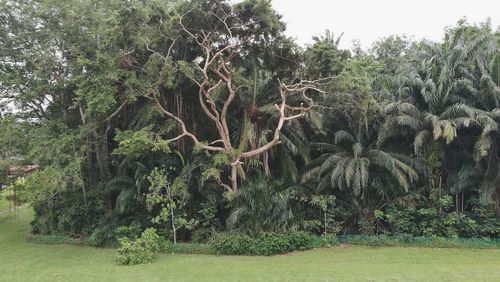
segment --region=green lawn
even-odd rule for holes
[[[378,248],[347,246],[340,246],[333,248],[293,253],[289,255],[269,257],[243,257],[196,255],[159,255],[151,265],[119,266],[114,264],[115,250],[65,245],[39,245],[26,243],[24,238],[29,229],[32,213],[29,208],[19,208],[15,214],[0,215],[0,281],[184,281],[375,281],[500,281],[500,250],[444,249],[418,248]]]

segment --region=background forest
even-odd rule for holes
[[[344,234],[498,238],[500,234],[500,33],[487,22],[475,26],[463,20],[447,30],[441,42],[416,41],[397,35],[381,39],[368,50],[338,48],[341,35],[328,32],[313,39],[315,43],[302,48],[284,34],[285,25],[267,0],[245,1],[235,4],[221,0],[164,1],[90,0],[8,0],[0,2],[0,183],[5,184],[2,194],[17,203],[30,202],[36,211],[31,231],[35,234],[65,234],[75,237],[87,237],[95,246],[113,245],[119,237],[137,237],[145,228],[154,227],[161,236],[177,241],[207,242],[217,233],[231,231],[257,236],[269,232],[279,233],[297,230],[326,235]],[[37,165],[37,170],[21,178],[7,176],[27,165]]]

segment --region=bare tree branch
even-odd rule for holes
[[[224,151],[224,148],[207,145],[199,141],[196,136],[188,131],[184,122],[184,121],[162,106],[156,96],[152,97],[150,97],[156,104],[161,111],[168,117],[173,119],[177,122],[181,129],[182,133],[178,136],[172,139],[168,140],[172,142],[177,140],[185,136],[191,138],[194,143],[204,149],[211,151],[216,151],[220,152]]]
[[[149,95],[149,97],[167,117],[175,120],[180,128],[180,134],[166,142],[173,142],[185,137],[191,138],[195,144],[206,150],[220,152],[228,156],[231,163],[231,185],[226,184],[220,179],[216,180],[218,184],[228,191],[235,191],[237,187],[237,182],[238,171],[243,164],[242,160],[260,155],[281,142],[280,137],[282,128],[286,122],[303,117],[314,107],[314,100],[307,95],[311,92],[323,93],[319,86],[319,81],[302,80],[293,84],[289,84],[279,81],[279,91],[281,99],[280,103],[275,105],[278,112],[278,119],[272,140],[265,144],[249,151],[238,152],[231,142],[231,133],[227,124],[228,113],[239,87],[233,85],[233,78],[234,70],[231,65],[231,61],[238,56],[240,42],[233,35],[232,30],[236,28],[229,25],[228,21],[231,15],[226,13],[222,16],[211,13],[224,25],[222,34],[200,30],[195,33],[189,30],[182,22],[182,16],[179,17],[180,28],[197,43],[201,50],[201,60],[194,63],[200,75],[198,79],[194,76],[186,74],[198,87],[198,97],[201,108],[207,117],[214,122],[219,139],[208,144],[201,143],[194,134],[187,130],[184,121],[162,105],[156,95]],[[214,93],[224,85],[227,92],[221,108],[216,102]],[[300,94],[300,107],[287,103],[288,96]],[[223,37],[223,42],[214,43],[214,40],[219,40]],[[221,143],[221,147],[213,146],[217,143]],[[146,41],[146,47],[153,52],[149,47]],[[214,81],[214,77],[219,80]]]

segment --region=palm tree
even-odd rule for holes
[[[142,204],[142,197],[145,192],[147,192],[147,182],[145,177],[149,172],[149,168],[143,162],[124,157],[118,166],[115,176],[108,181],[106,185],[106,191],[111,194],[115,194],[116,198],[115,211],[119,214],[124,214],[128,211],[134,211],[133,207]]]
[[[303,181],[307,181],[315,178],[319,178],[319,188],[330,187],[337,188],[340,190],[350,189],[356,197],[366,198],[370,193],[374,192],[383,198],[387,199],[391,194],[399,192],[402,189],[407,192],[414,181],[418,179],[418,175],[416,169],[414,168],[415,164],[411,159],[400,154],[390,153],[375,147],[366,140],[361,140],[354,137],[354,135],[344,130],[338,130],[334,135],[334,140],[333,144],[325,143],[316,143],[313,145],[325,153],[311,163],[311,169],[303,176]],[[399,185],[391,185],[383,187],[376,183],[380,181],[390,183],[390,179]]]
[[[422,111],[416,106],[409,102],[402,101],[398,102],[390,102],[383,108],[383,112],[387,117],[380,131],[378,138],[379,144],[383,144],[392,137],[410,134],[413,138],[413,150],[416,155],[420,155],[426,145],[434,141],[449,145],[457,136],[457,130],[461,128],[466,128],[475,125],[486,126],[491,120],[488,114],[465,104],[459,103],[453,104],[440,114],[430,112]]]
[[[483,118],[482,130],[477,140],[474,150],[474,156],[476,161],[483,171],[485,180],[480,187],[479,191],[482,197],[483,201],[493,200],[495,210],[500,214],[500,162],[499,151],[500,137],[499,133],[500,113],[499,105],[500,97],[500,55],[497,54],[492,60],[488,67],[481,68],[481,83],[480,100],[482,107],[486,112],[488,118]]]
[[[230,230],[237,230],[249,233],[253,235],[258,235],[264,232],[282,232],[287,230],[291,226],[293,218],[293,214],[289,205],[289,196],[287,191],[280,191],[277,184],[263,178],[259,178],[247,184],[236,192],[234,196],[234,207],[227,220],[227,225]]]
[[[490,74],[490,67],[484,58],[489,56],[495,49],[490,36],[481,32],[471,38],[464,28],[459,28],[449,33],[444,43],[424,46],[422,55],[417,56],[415,62],[410,62],[401,67],[398,78],[399,88],[399,101],[389,103],[383,108],[387,117],[379,135],[379,144],[390,143],[390,139],[399,136],[411,135],[413,139],[413,150],[416,155],[424,155],[429,162],[436,162],[436,156],[438,164],[429,166],[430,182],[431,188],[441,188],[445,175],[443,170],[447,169],[447,176],[465,174],[446,167],[446,154],[455,154],[454,150],[449,151],[457,137],[463,151],[467,154],[468,149],[464,146],[460,132],[464,128],[464,138],[471,134],[471,130],[479,133],[474,146],[474,158],[477,162],[486,156],[494,147],[497,129],[496,114],[498,110],[492,109],[490,105],[498,105],[498,91]],[[454,189],[465,185],[453,183],[450,189],[455,193],[458,207],[458,192],[462,192],[463,198],[463,189]]]
[[[377,147],[375,141],[370,142],[368,138],[361,139],[345,130],[335,131],[333,144],[327,143],[315,143],[314,146],[324,153],[310,163],[310,170],[304,174],[302,179],[302,183],[316,182],[318,191],[327,188],[333,188],[337,197],[339,205],[343,205],[346,209],[350,210],[355,219],[359,219],[357,227],[363,234],[371,234],[374,230],[374,210],[382,208],[385,204],[407,193],[418,178],[418,164],[408,157],[403,155],[384,151]]]

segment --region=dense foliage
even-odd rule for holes
[[[305,250],[317,247],[324,247],[333,245],[335,242],[335,236],[325,236],[317,237],[302,231],[294,231],[286,233],[282,233],[266,232],[254,237],[248,235],[243,233],[229,234],[218,234],[210,244],[211,253],[219,255],[250,255],[267,256],[286,253],[297,250]]]
[[[161,239],[153,228],[148,228],[142,233],[141,237],[133,241],[126,237],[118,239],[120,245],[118,251],[119,254],[116,259],[117,263],[121,265],[129,265],[149,263],[153,260],[154,256],[160,249]]]
[[[234,237],[216,236],[217,253],[273,255],[309,245],[295,230],[327,235],[344,234],[499,238],[500,234],[500,34],[487,23],[475,26],[463,21],[448,29],[442,42],[414,41],[397,35],[382,39],[367,50],[342,50],[332,32],[314,38],[314,43],[302,48],[284,34],[285,25],[268,0],[244,1],[235,4],[222,0],[164,1],[86,0],[8,0],[0,1],[0,180],[12,200],[31,203],[35,211],[32,233],[87,237],[95,246],[121,245],[120,264],[150,262],[155,248],[148,249],[142,230],[157,230],[158,236],[176,241],[208,242],[219,232],[238,232]],[[36,164],[36,172],[23,173],[23,166]],[[24,180],[6,176],[14,171]]]

